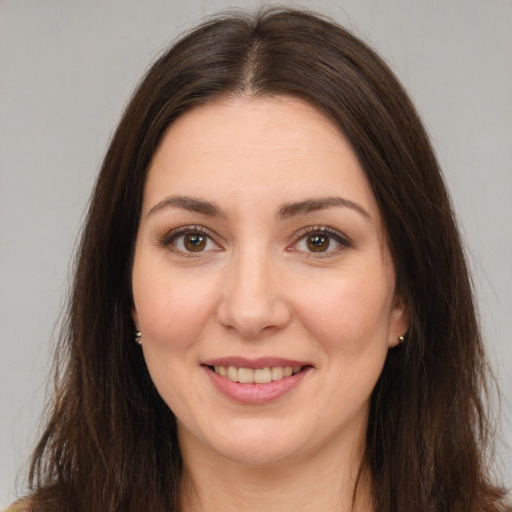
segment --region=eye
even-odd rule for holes
[[[338,241],[334,240],[331,236],[325,234],[315,233],[303,237],[295,244],[295,248],[300,251],[318,253],[323,253],[331,251],[335,249],[341,245]]]
[[[206,249],[209,241],[207,237],[201,233],[189,233],[187,234],[181,235],[175,238],[174,243],[176,248],[180,250],[184,250],[190,252],[200,252]]]
[[[189,256],[194,253],[200,253],[220,249],[219,245],[215,243],[212,237],[201,228],[184,226],[174,230],[164,236],[161,241],[161,245],[169,248],[176,253]]]
[[[337,252],[343,248],[350,245],[349,241],[340,233],[327,227],[310,227],[298,234],[296,241],[290,249],[303,252],[304,253],[317,253],[318,256],[331,254]]]

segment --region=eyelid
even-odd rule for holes
[[[174,247],[173,242],[179,237],[187,234],[198,233],[207,237],[220,249],[222,249],[222,247],[218,241],[216,234],[203,226],[195,225],[184,225],[167,231],[161,236],[158,239],[158,245],[170,250],[174,253],[183,257],[198,257],[205,253],[211,252],[211,250],[204,251],[200,251],[196,253],[183,251]]]
[[[318,225],[314,226],[307,226],[294,233],[292,243],[287,250],[300,252],[293,248],[297,243],[308,235],[317,234],[325,235],[335,240],[340,246],[334,249],[323,252],[310,252],[302,251],[308,258],[311,257],[319,258],[331,256],[339,252],[339,251],[352,246],[351,240],[345,235],[336,229],[323,225]]]
[[[338,230],[324,225],[315,225],[302,228],[292,235],[292,243],[288,246],[286,250],[292,252],[294,251],[303,253],[308,257],[312,257],[319,258],[331,256],[348,247],[352,247],[352,243],[349,238]],[[199,225],[184,225],[167,231],[158,238],[158,245],[165,248],[182,257],[198,257],[213,250],[200,251],[196,253],[192,252],[183,251],[175,247],[173,244],[177,237],[192,233],[198,233],[207,237],[217,246],[219,251],[223,249],[218,240],[218,236],[209,229]],[[300,240],[311,234],[321,234],[329,237],[335,240],[340,246],[324,252],[310,252],[298,250],[294,247]]]

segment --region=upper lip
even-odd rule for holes
[[[223,357],[207,360],[201,363],[207,366],[224,366],[226,367],[231,366],[241,368],[246,368],[259,369],[269,367],[301,367],[308,366],[311,364],[304,361],[268,356],[269,357],[248,358],[237,356],[233,357],[229,356],[227,357]]]

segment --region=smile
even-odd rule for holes
[[[275,366],[255,369],[251,368],[231,366],[209,366],[216,374],[226,378],[233,382],[248,384],[266,384],[271,382],[278,381],[291,376],[300,372],[304,368],[301,366]]]
[[[275,358],[263,358],[252,360],[236,357],[231,357],[208,361],[201,365],[214,388],[224,397],[239,404],[250,405],[264,405],[284,397],[290,393],[315,369],[312,365],[305,362]]]

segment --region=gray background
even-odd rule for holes
[[[193,26],[201,17],[226,7],[255,7],[267,2],[244,1],[82,0],[0,0],[0,492],[0,509],[16,497],[16,474],[24,465],[36,436],[49,368],[51,342],[58,332],[58,319],[67,291],[69,266],[86,203],[106,145],[131,91],[152,59],[180,32]],[[498,444],[498,469],[512,486],[511,426],[512,370],[512,270],[512,2],[508,0],[325,0],[281,3],[303,5],[331,16],[371,43],[383,55],[410,92],[430,132],[449,185],[469,249],[490,354],[504,393],[501,422],[504,440]]]

